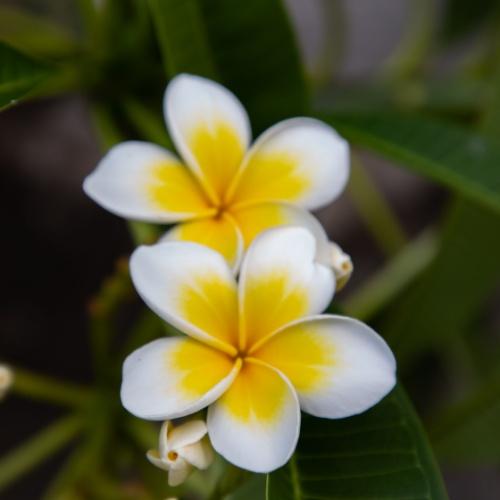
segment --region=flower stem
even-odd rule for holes
[[[418,276],[430,263],[436,255],[438,248],[436,233],[429,231],[425,231],[410,243],[383,268],[372,277],[354,294],[343,302],[343,308],[347,314],[365,321],[369,319],[394,298]]]
[[[39,434],[20,445],[18,448],[5,455],[0,462],[0,491],[4,490],[7,486],[34,467],[45,460],[64,446],[76,436],[81,430],[84,424],[84,420],[79,416],[72,415],[63,418],[48,427],[44,428]]]
[[[82,407],[87,404],[92,394],[91,390],[78,385],[30,372],[26,370],[14,367],[14,381],[12,391],[17,394],[30,398],[54,403],[71,407]]]
[[[351,179],[348,186],[348,192],[350,197],[363,221],[382,251],[387,255],[392,255],[400,250],[407,243],[407,238],[402,227],[386,201],[379,191],[366,171],[361,161],[358,156],[352,155],[352,164]]]

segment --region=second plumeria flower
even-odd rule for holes
[[[164,148],[145,142],[131,141],[114,146],[84,182],[85,192],[98,203],[115,214],[131,219],[162,223],[180,223],[166,234],[166,239],[192,241],[207,245],[222,253],[233,269],[237,269],[244,251],[257,234],[271,227],[283,225],[305,226],[315,234],[319,242],[318,259],[327,262],[329,258],[327,239],[321,225],[308,211],[328,204],[342,192],[349,175],[349,145],[327,124],[311,118],[295,118],[280,122],[263,133],[250,148],[251,130],[245,109],[235,95],[219,84],[203,78],[184,74],[174,78],[167,87],[164,100],[164,113],[169,132],[181,159]]]
[[[295,449],[300,430],[300,409],[317,417],[342,418],[359,413],[374,405],[391,390],[395,382],[395,360],[385,341],[366,325],[351,318],[332,315],[319,315],[331,301],[336,286],[332,269],[315,262],[316,242],[311,233],[303,228],[288,227],[269,230],[257,237],[245,254],[238,283],[220,254],[202,245],[186,242],[168,242],[137,249],[131,258],[131,274],[136,288],[147,304],[162,317],[191,338],[173,337],[157,339],[132,353],[124,363],[121,396],[123,405],[136,416],[153,420],[180,418],[208,407],[208,434],[215,450],[237,466],[257,472],[268,472],[286,463]]]

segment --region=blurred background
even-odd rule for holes
[[[450,498],[459,500],[500,498],[500,373],[497,366],[500,352],[500,218],[487,209],[463,201],[442,186],[366,150],[354,148],[351,182],[341,198],[318,214],[330,234],[354,260],[354,274],[346,288],[337,295],[337,302],[346,312],[370,322],[388,339],[399,359],[401,377],[428,430],[443,471]],[[145,91],[137,84],[135,71],[127,67],[127,33],[114,39],[124,47],[120,58],[112,62],[101,57],[89,62],[89,80],[104,66],[109,72],[108,82],[92,82],[89,92],[71,91],[71,73],[64,94],[55,96],[57,89],[48,88],[43,98],[12,107],[0,114],[0,201],[3,215],[2,282],[0,309],[0,360],[20,368],[83,385],[92,385],[95,377],[89,335],[96,306],[94,298],[105,285],[115,294],[109,275],[126,275],[126,259],[135,245],[125,222],[97,206],[84,196],[81,185],[110,143],[102,110],[106,108],[125,122],[122,137],[139,137],[116,106],[126,86],[133,89],[139,102]],[[499,3],[495,0],[289,0],[285,3],[299,46],[314,102],[318,109],[395,108],[437,117],[477,129],[496,140],[497,124],[487,116],[499,90],[500,61],[497,46],[500,41]],[[57,25],[62,39],[78,40],[83,31],[80,3],[61,0],[0,1],[0,39],[34,55],[63,58],[43,36],[43,18]],[[0,457],[65,413],[50,403],[26,398],[14,391],[0,405]],[[40,498],[74,448],[66,446],[0,493],[4,500]],[[144,75],[156,81],[146,100],[159,110],[165,82],[158,53],[151,49],[151,61],[144,61]],[[123,305],[116,321],[125,333],[131,319],[137,319],[142,307],[129,286],[118,289]],[[21,12],[36,16],[41,25],[29,25]],[[492,165],[498,184],[500,164]]]

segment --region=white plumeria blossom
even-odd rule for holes
[[[207,439],[204,439],[207,433],[207,428],[206,423],[202,420],[192,420],[174,427],[171,421],[165,421],[161,427],[158,450],[148,450],[147,457],[151,463],[164,470],[168,471],[168,482],[170,486],[177,486],[184,482],[194,467],[202,470],[208,468],[213,461],[214,457],[213,451]]]
[[[14,380],[14,376],[12,370],[6,365],[0,363],[0,400],[3,399],[11,387]]]
[[[236,466],[256,472],[269,472],[285,464],[295,450],[300,428],[300,409],[318,417],[341,418],[363,412],[381,400],[394,387],[396,366],[394,356],[384,340],[367,325],[348,317],[319,314],[330,304],[335,288],[335,278],[332,268],[316,262],[316,240],[309,230],[298,227],[270,229],[257,237],[246,252],[237,282],[227,263],[219,253],[205,246],[187,242],[168,242],[139,247],[131,257],[131,274],[135,287],[146,303],[159,315],[188,336],[157,339],[132,353],[124,363],[121,397],[124,407],[140,418],[162,420],[182,417],[208,407],[208,434],[215,450]]]
[[[164,114],[168,130],[180,157],[158,145],[137,141],[124,142],[113,147],[84,182],[84,190],[94,201],[115,214],[130,219],[162,223],[179,223],[165,235],[166,240],[198,242],[217,250],[226,258],[233,270],[237,271],[244,251],[259,233],[269,228],[284,225],[303,226],[311,230],[318,240],[318,258],[327,265],[329,261],[328,239],[320,223],[309,211],[330,203],[343,191],[349,175],[349,148],[347,142],[325,123],[311,118],[295,118],[282,121],[266,131],[251,145],[251,129],[246,111],[235,95],[218,83],[198,76],[183,74],[172,79],[164,94]]]

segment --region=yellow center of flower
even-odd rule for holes
[[[171,452],[168,452],[167,456],[170,461],[176,461],[178,457],[178,453],[174,451],[169,451]]]

